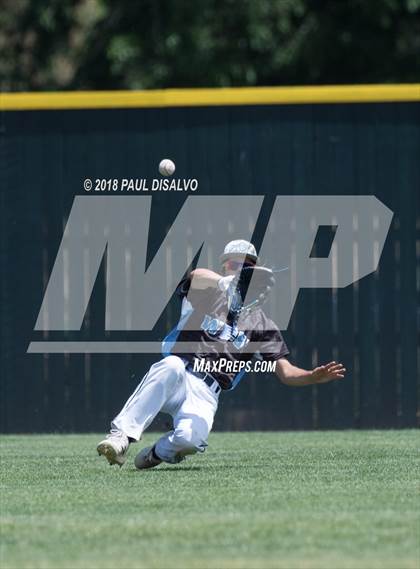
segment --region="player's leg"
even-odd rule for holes
[[[129,443],[139,440],[143,432],[150,424],[159,411],[169,402],[178,407],[185,398],[185,379],[186,373],[183,361],[176,356],[169,356],[154,364],[150,369],[126,403],[121,411],[114,419],[111,424],[111,430],[107,438],[100,442],[97,448],[98,453],[105,456],[110,464],[117,464],[122,465],[125,461]]]
[[[161,437],[154,446],[144,449],[137,454],[135,461],[136,467],[140,469],[153,467],[163,461],[170,463],[177,463],[183,460],[187,455],[202,452],[206,449],[208,436],[213,424],[214,416],[217,409],[218,396],[200,379],[186,372],[186,395],[183,404],[172,414],[174,421],[174,430]]]

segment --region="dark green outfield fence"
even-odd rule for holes
[[[234,392],[223,395],[215,426],[220,429],[310,429],[314,428],[407,427],[418,424],[420,350],[419,346],[420,238],[420,102],[363,103],[106,109],[72,110],[10,110],[1,113],[1,243],[0,260],[1,282],[1,428],[2,432],[103,431],[156,356],[130,355],[26,355],[30,340],[45,338],[33,329],[74,196],[83,194],[83,178],[155,178],[158,161],[167,155],[176,161],[178,176],[199,179],[199,194],[264,194],[263,218],[268,216],[275,196],[291,194],[330,195],[373,194],[395,213],[377,272],[339,291],[307,289],[300,292],[286,336],[294,362],[303,367],[333,359],[344,361],[349,373],[344,382],[296,390],[282,385],[272,376],[248,376]],[[185,198],[184,194],[153,196],[149,255],[151,259]],[[103,269],[91,299],[89,323],[81,332],[83,338],[105,339]],[[171,304],[154,333],[158,339],[175,319],[176,308]],[[255,238],[259,241],[264,218]]]

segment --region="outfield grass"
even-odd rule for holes
[[[6,436],[1,437],[1,568],[8,568],[206,568],[279,568],[332,569],[417,568],[419,564],[419,501],[416,492],[416,450],[419,440],[416,431],[212,434],[208,451],[177,466],[162,465],[154,470],[137,472],[131,462],[139,445],[132,447],[129,462],[122,468],[110,467],[95,452],[98,435]],[[142,443],[152,442],[154,435],[147,435]]]

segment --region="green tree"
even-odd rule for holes
[[[121,0],[114,2],[107,0],[2,0],[0,14],[0,75],[2,90],[123,89],[141,89],[175,87],[402,82],[420,81],[420,0],[251,0]]]

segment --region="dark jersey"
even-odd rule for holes
[[[231,362],[242,361],[248,362],[256,358],[271,361],[275,361],[288,355],[289,351],[280,331],[273,321],[268,318],[261,308],[240,316],[236,324],[232,327],[229,322],[227,297],[225,293],[216,288],[208,288],[204,290],[190,289],[190,278],[181,282],[177,289],[177,293],[182,300],[182,306],[181,317],[176,328],[164,339],[163,347],[164,355],[173,354],[183,358],[192,364],[195,359],[203,359],[207,362],[214,362],[223,358]],[[246,371],[228,373],[222,370],[217,372],[212,371],[211,375],[216,379],[223,390],[233,389]]]

